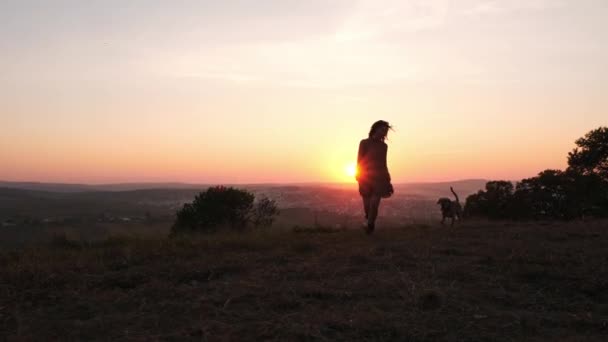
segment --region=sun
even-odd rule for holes
[[[353,177],[355,177],[357,172],[357,167],[355,163],[349,163],[345,168],[346,175],[352,178]]]

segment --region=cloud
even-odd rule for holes
[[[441,28],[445,22],[449,7],[449,0],[416,0],[408,1],[390,0],[384,1],[360,0],[350,8],[342,8],[342,15],[334,15],[334,30],[314,36],[301,36],[279,41],[254,41],[235,44],[219,44],[212,48],[205,47],[199,51],[190,51],[176,56],[160,70],[176,77],[192,77],[241,83],[263,83],[282,86],[326,89],[356,86],[374,86],[398,83],[419,77],[419,65],[412,60],[413,53],[409,46],[402,41],[391,41],[384,38],[401,34]],[[316,21],[311,18],[307,25],[314,26]]]
[[[461,12],[465,15],[474,16],[478,15],[501,14],[506,14],[519,11],[529,11],[542,10],[564,6],[565,4],[563,0],[488,0],[482,0],[480,1],[475,1]]]
[[[398,32],[409,32],[437,28],[443,26],[446,18],[449,7],[449,0],[414,0],[410,1],[390,0],[385,1],[361,0],[353,10],[351,14],[345,21],[342,27],[336,34],[336,39],[341,41],[362,40],[366,40],[376,38],[383,35]]]
[[[408,59],[403,50],[389,45],[376,44],[370,49],[368,44],[361,44],[354,42],[336,42],[331,36],[319,39],[312,39],[304,41],[276,43],[272,42],[220,47],[211,50],[176,56],[168,57],[165,62],[160,61],[150,65],[149,69],[154,70],[162,75],[173,77],[196,78],[235,83],[253,83],[304,88],[318,88],[323,89],[356,86],[370,86],[398,82],[414,78],[417,72],[415,65],[406,63]]]
[[[390,0],[384,1],[362,0],[332,18],[334,22],[326,27],[334,28],[311,36],[303,35],[282,40],[252,41],[224,44],[220,42],[213,46],[205,45],[198,48],[177,52],[152,66],[150,70],[172,77],[190,77],[230,83],[324,89],[391,85],[425,81],[444,82],[444,81],[472,83],[487,82],[488,64],[484,53],[476,54],[475,46],[468,45],[466,40],[454,40],[456,27],[447,27],[452,18],[473,15],[499,14],[517,11],[534,11],[563,5],[561,0],[463,0],[459,1],[441,0]],[[315,22],[312,18],[305,25],[314,26]]]

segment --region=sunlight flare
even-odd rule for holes
[[[355,163],[349,163],[345,168],[346,175],[351,178],[353,178],[356,176],[357,172],[357,167]]]

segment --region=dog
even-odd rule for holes
[[[437,204],[441,206],[442,217],[441,224],[444,225],[446,218],[451,218],[451,226],[454,226],[455,219],[462,220],[462,207],[460,203],[459,198],[451,186],[450,188],[451,191],[455,197],[455,201],[453,201],[448,198],[443,197],[438,199]]]

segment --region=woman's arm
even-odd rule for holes
[[[359,177],[362,170],[362,163],[365,153],[365,141],[361,139],[358,150],[357,159],[356,171],[355,176],[356,180],[359,180]]]

